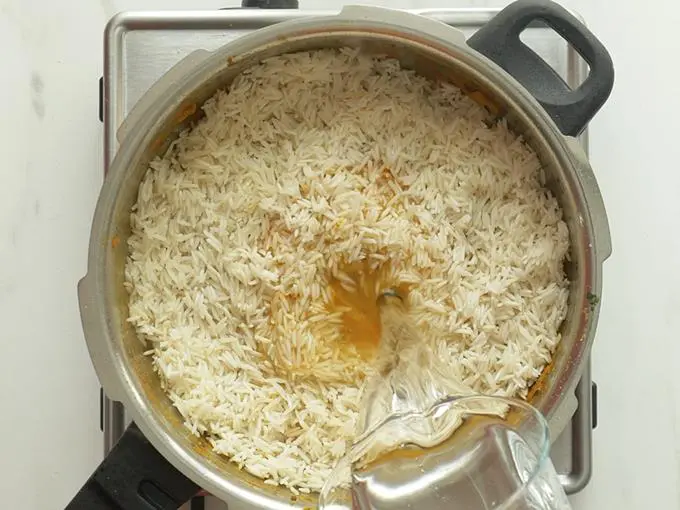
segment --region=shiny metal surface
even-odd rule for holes
[[[147,13],[117,16],[107,28],[104,92],[106,163],[108,169],[119,146],[116,134],[124,118],[131,115],[118,139],[126,133],[136,140],[125,145],[124,163],[113,167],[116,178],[106,180],[93,228],[88,275],[80,286],[81,310],[89,348],[99,375],[108,394],[129,406],[135,419],[152,441],[172,462],[205,487],[233,503],[252,505],[265,504],[279,508],[289,507],[288,493],[276,493],[206,451],[206,445],[184,432],[174,411],[165,399],[153,375],[140,357],[134,336],[125,325],[125,295],[113,287],[124,265],[124,253],[113,253],[110,242],[113,237],[125,238],[127,216],[144,163],[153,154],[140,148],[149,146],[149,133],[158,133],[170,127],[159,118],[155,123],[140,111],[158,101],[159,92],[146,105],[137,103],[147,89],[169,68],[196,49],[212,50],[254,29],[291,18],[310,19],[320,13],[288,11],[224,11],[196,13]],[[546,379],[544,391],[534,396],[534,403],[557,424],[554,431],[565,428],[574,410],[573,388],[585,365],[581,362],[588,354],[596,321],[597,307],[587,303],[586,288],[599,295],[601,263],[609,253],[609,242],[604,211],[597,189],[584,189],[583,183],[595,181],[588,166],[577,169],[582,158],[531,103],[531,99],[512,90],[513,82],[506,79],[500,96],[520,114],[513,120],[540,149],[547,166],[563,173],[554,181],[565,187],[557,191],[570,218],[570,231],[579,233],[572,241],[581,258],[579,262],[591,271],[587,282],[577,269],[570,313],[571,323],[564,331],[573,333],[565,344],[570,344]],[[581,409],[569,428],[576,432],[572,448],[566,447],[556,463],[559,470],[568,473],[563,480],[569,488],[578,489],[590,476],[590,415],[581,395]],[[533,47],[570,83],[581,82],[584,70],[563,42],[556,38],[547,39],[536,29]],[[492,16],[493,10],[437,11],[426,14],[461,28],[468,35]],[[123,421],[109,403],[111,428],[107,432],[107,443],[113,444]],[[465,48],[457,48],[471,73],[479,72],[474,56]],[[496,68],[481,67],[494,80],[485,84],[497,94],[497,81],[505,81]],[[194,99],[211,95],[215,85],[211,87],[193,87],[200,92]],[[229,73],[222,68],[219,84],[227,83]],[[182,97],[164,107],[176,107],[182,104]],[[191,65],[200,67],[199,61],[209,54],[203,54]],[[604,217],[604,224],[596,225],[595,217]]]

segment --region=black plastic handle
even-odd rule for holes
[[[187,478],[166,460],[150,443],[133,422],[127,429],[118,442],[78,493],[68,505],[65,510],[176,510],[200,491],[199,487]]]
[[[518,0],[502,10],[495,17],[468,39],[468,45],[493,61],[519,81],[539,102],[565,135],[577,136],[584,128],[609,97],[614,81],[614,69],[610,55],[598,39],[577,19],[561,6],[549,0]],[[590,73],[584,82],[573,91],[550,65],[520,40],[520,35],[531,23],[542,22],[560,35],[577,51],[590,67]]]
[[[300,6],[298,0],[242,0],[242,8],[250,8],[273,9],[296,9]]]

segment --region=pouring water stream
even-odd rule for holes
[[[431,344],[421,334],[409,314],[405,297],[391,288],[378,296],[381,332],[376,361],[376,375],[369,381],[360,406],[359,435],[345,456],[336,466],[320,493],[319,509],[411,509],[416,505],[424,509],[457,508],[468,510],[562,510],[570,508],[548,455],[549,443],[545,419],[528,404],[500,398],[474,396],[438,359]],[[500,426],[509,412],[515,410],[526,414],[525,421],[533,426],[526,431],[537,433],[530,445],[519,430],[514,432],[511,427]],[[483,421],[464,432],[462,440],[451,441],[461,426],[475,415]],[[521,494],[541,472],[546,482],[530,494]],[[497,472],[489,471],[489,464],[497,465]]]

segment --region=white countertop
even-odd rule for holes
[[[102,439],[98,421],[98,382],[91,366],[80,325],[75,285],[85,271],[90,223],[102,177],[102,127],[97,118],[98,100],[97,81],[102,72],[102,31],[107,20],[117,11],[136,9],[216,8],[235,4],[234,0],[102,0],[96,3],[89,0],[0,0],[1,91],[3,120],[0,129],[1,176],[0,193],[0,321],[4,326],[0,342],[0,490],[3,508],[31,510],[62,509],[102,458]],[[565,3],[581,13],[612,54],[618,74],[612,97],[590,125],[591,157],[608,210],[615,253],[606,264],[601,315],[593,359],[595,379],[599,387],[599,425],[594,434],[594,475],[587,489],[571,499],[576,510],[680,509],[680,338],[680,235],[680,137],[674,123],[680,113],[678,56],[680,52],[680,4],[675,0],[640,1],[572,0]],[[469,5],[489,5],[489,1],[385,0],[376,3],[397,7],[451,7]],[[299,0],[304,8],[327,8],[341,5],[333,0]]]

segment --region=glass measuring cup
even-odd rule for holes
[[[443,398],[423,412],[407,412],[390,416],[361,436],[338,465],[321,492],[319,508],[323,510],[356,509],[391,509],[532,510],[567,510],[571,508],[549,456],[550,443],[546,421],[540,412],[524,401],[486,396],[468,396]]]

